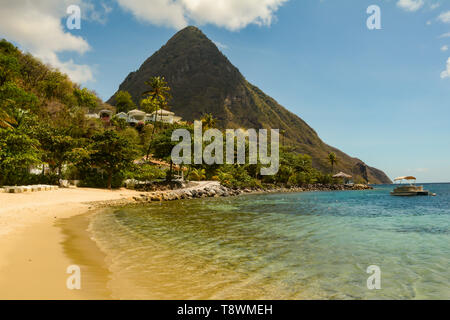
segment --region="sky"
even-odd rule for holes
[[[67,73],[75,81],[96,92],[106,101],[117,89],[129,72],[137,70],[143,62],[169,40],[174,33],[188,25],[196,25],[211,39],[248,80],[311,125],[325,142],[384,171],[392,178],[405,175],[414,175],[422,182],[450,182],[450,0],[177,0],[14,0],[0,0],[0,38],[5,38],[24,50]],[[80,29],[69,29],[67,8],[71,5],[79,6],[82,16]],[[369,29],[367,8],[376,4],[380,9],[381,29]]]

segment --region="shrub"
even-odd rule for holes
[[[201,181],[206,179],[206,170],[204,169],[200,169],[194,168],[190,173],[188,179],[194,181]]]
[[[80,180],[79,187],[100,188],[104,188],[108,187],[108,174],[94,168],[89,168],[80,173]],[[123,186],[124,177],[124,173],[119,172],[113,174],[111,180],[111,188],[119,188]]]
[[[251,177],[246,170],[244,166],[224,166],[220,171],[219,169],[217,176],[222,185],[232,188],[261,188],[262,186],[260,181]]]
[[[327,174],[319,173],[317,177],[317,182],[321,184],[334,184],[335,182],[331,174]]]
[[[144,165],[134,167],[134,170],[129,170],[131,171],[126,172],[125,177],[128,179],[134,179],[140,181],[150,181],[162,179],[165,179],[167,170],[162,169],[156,166],[148,164],[142,164]]]

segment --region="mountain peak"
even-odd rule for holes
[[[335,152],[340,160],[336,169],[364,177],[371,182],[391,182],[385,174],[373,168],[368,167],[360,160],[353,158],[338,150],[325,144],[311,127],[296,115],[290,112],[255,86],[249,83],[239,71],[218,49],[216,45],[199,29],[193,26],[189,26],[176,33],[164,46],[145,61],[137,71],[131,72],[118,89],[128,91],[137,105],[142,98],[142,93],[148,90],[146,83],[152,76],[163,76],[169,84],[173,98],[170,102],[171,110],[188,122],[198,119],[205,113],[212,113],[217,120],[220,128],[242,128],[267,129],[271,128],[283,130],[283,142],[295,147],[296,151],[310,155],[313,159],[314,166],[326,170],[330,170],[326,158],[330,152]],[[115,101],[114,96],[107,102],[114,105]]]
[[[178,34],[182,34],[191,33],[204,35],[203,33],[198,27],[194,26],[188,26],[178,31],[177,35]]]
[[[189,41],[192,44],[198,42],[212,42],[200,29],[194,26],[189,26],[177,32],[166,44],[170,44],[174,42],[180,42],[178,41],[186,42],[186,45]]]

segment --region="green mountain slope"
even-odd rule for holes
[[[390,179],[381,171],[368,166],[358,159],[353,158],[338,150],[324,143],[313,129],[298,116],[290,112],[255,86],[248,82],[239,71],[200,30],[194,27],[187,27],[176,34],[158,51],[145,61],[139,70],[130,73],[120,86],[119,90],[128,91],[137,105],[141,99],[142,93],[147,90],[144,82],[153,76],[164,76],[171,87],[173,98],[170,103],[172,111],[186,120],[191,121],[198,119],[205,113],[211,113],[218,119],[218,123],[221,128],[271,128],[285,130],[284,139],[285,144],[294,146],[296,151],[312,155],[314,167],[324,170],[330,170],[326,158],[329,152],[335,152],[340,160],[335,169],[361,176],[372,183],[391,183]],[[114,95],[107,103],[115,105]]]

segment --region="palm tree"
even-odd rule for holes
[[[334,152],[330,152],[332,153],[329,153],[327,158],[331,165],[331,173],[333,173],[334,169],[334,165],[338,163],[339,160],[338,159],[335,153]]]
[[[142,95],[145,98],[140,102],[149,105],[154,104],[154,108],[156,113],[155,120],[149,145],[147,150],[147,154],[146,158],[149,159],[151,144],[155,132],[157,120],[157,114],[158,110],[162,110],[164,107],[167,108],[167,104],[171,97],[170,92],[170,88],[164,77],[158,77],[151,77],[150,80],[145,82],[146,85],[150,86],[151,89],[144,92]],[[161,121],[162,119],[162,111],[161,113]]]
[[[282,129],[281,131],[280,129],[281,138],[282,136],[282,141],[281,146],[284,146],[285,144],[285,138],[286,130]]]
[[[205,130],[217,127],[216,126],[216,120],[211,113],[207,113],[203,115],[201,119],[203,126],[204,130]]]
[[[153,101],[157,102],[157,109],[160,110],[164,108],[162,107],[167,107],[167,103],[171,98],[170,92],[170,88],[164,77],[157,76],[159,77],[153,77],[149,80],[144,83],[152,88],[141,95],[145,97],[150,97]],[[161,114],[161,120],[162,118],[162,112]]]

